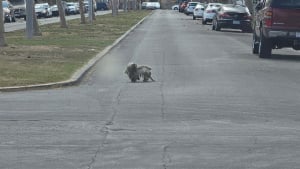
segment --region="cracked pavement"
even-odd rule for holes
[[[202,26],[201,20],[192,21],[192,17],[170,10],[155,10],[153,14],[134,30],[104,57],[97,64],[87,75],[81,84],[64,88],[6,93],[0,93],[0,169],[172,169],[298,169],[300,165],[300,101],[300,70],[299,53],[288,49],[275,52],[272,59],[260,59],[251,53],[251,34],[228,30],[214,33],[209,25]],[[123,72],[129,61],[151,66],[155,82],[141,83],[131,83]]]

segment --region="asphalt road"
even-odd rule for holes
[[[0,93],[0,169],[176,169],[300,169],[300,54],[290,49],[277,50],[270,59],[261,59],[251,53],[251,34],[232,30],[212,31],[210,25],[203,26],[200,20],[193,21],[191,16],[168,10],[157,10],[101,60],[80,85],[66,88],[8,93]],[[127,63],[131,61],[152,66],[155,82],[141,83],[131,83],[124,73]]]

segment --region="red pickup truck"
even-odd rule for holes
[[[255,12],[253,26],[253,38],[252,51],[254,54],[258,54],[260,58],[265,58],[270,57],[272,53],[272,49],[277,49],[286,48],[290,47],[296,50],[300,50],[300,0],[263,0],[257,4],[255,8]]]

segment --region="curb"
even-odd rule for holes
[[[80,83],[86,73],[104,56],[118,44],[131,32],[139,25],[148,17],[152,14],[150,12],[150,14],[146,16],[135,25],[132,27],[120,37],[114,41],[114,43],[106,47],[86,64],[75,72],[71,77],[71,78],[65,81],[41,84],[31,85],[22,86],[6,87],[0,87],[0,92],[12,92],[30,90],[49,89],[63,87],[76,85],[76,84]]]

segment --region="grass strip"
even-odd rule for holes
[[[26,39],[23,30],[5,33],[5,38],[9,46],[0,48],[0,87],[29,85],[62,81],[69,79],[74,72],[81,67],[102,50],[106,47],[112,44],[115,40],[121,36],[134,25],[151,12],[143,9],[142,11],[132,11],[119,13],[118,16],[112,16],[111,14],[96,16],[96,20],[91,24],[81,24],[79,19],[68,21],[68,29],[60,28],[59,23],[40,26],[40,30],[42,31],[42,36],[34,38],[30,40]]]

